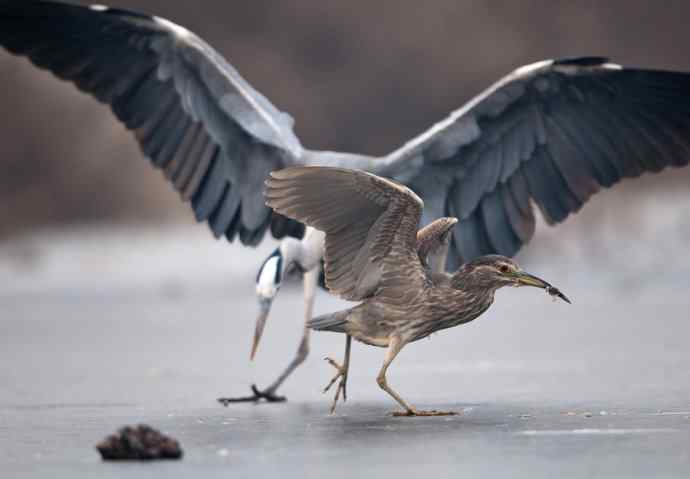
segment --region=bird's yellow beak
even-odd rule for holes
[[[254,337],[250,356],[250,360],[254,360],[263,331],[266,323],[272,302],[272,298],[261,298],[259,302],[259,314],[257,318]]]
[[[527,286],[531,286],[540,288],[545,289],[550,286],[550,284],[538,277],[523,271],[518,271],[513,274],[515,274],[515,278],[519,285]]]
[[[523,286],[530,286],[545,289],[548,294],[557,297],[570,304],[571,302],[560,290],[538,277],[523,271],[519,271],[513,274],[518,285]]]

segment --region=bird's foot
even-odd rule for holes
[[[390,413],[394,417],[404,417],[427,416],[450,416],[459,415],[460,413],[452,411],[423,410],[410,409],[406,411],[397,411]]]
[[[271,390],[259,391],[255,384],[251,386],[253,394],[252,396],[239,397],[235,398],[219,398],[217,401],[226,407],[231,403],[248,402],[252,402],[256,403],[262,400],[262,399],[269,403],[284,402],[287,400],[285,396],[277,396]]]
[[[327,393],[337,380],[340,379],[337,386],[333,402],[329,413],[334,414],[338,400],[339,400],[341,393],[343,402],[347,401],[347,391],[346,386],[348,369],[331,358],[328,357],[324,359],[335,368],[339,371],[335,375],[324,389],[322,393]]]

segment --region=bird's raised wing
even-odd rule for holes
[[[421,199],[409,189],[394,182],[363,171],[325,167],[294,167],[272,172],[266,183],[267,204],[279,213],[325,232],[325,278],[327,287],[333,292],[348,300],[361,300],[375,294],[387,285],[390,294],[394,294],[395,287],[424,282],[425,275],[417,253],[417,229],[423,207]]]
[[[198,221],[207,221],[216,236],[226,235],[231,241],[237,233],[244,244],[255,244],[261,239],[271,220],[271,211],[265,207],[262,195],[263,182],[270,171],[293,163],[301,154],[302,148],[292,129],[292,119],[275,108],[268,100],[255,90],[211,47],[191,32],[167,20],[126,11],[98,6],[87,7],[47,1],[0,1],[0,45],[13,53],[26,56],[37,66],[49,70],[110,106],[115,114],[136,136],[144,153],[156,167],[161,169],[186,201],[190,199]],[[288,234],[295,225],[280,219],[272,225],[275,235]]]
[[[444,217],[434,221],[418,231],[417,236],[417,249],[420,260],[428,271],[438,273],[445,272],[446,261],[452,234],[452,227],[459,221],[455,218]]]
[[[602,58],[586,57],[558,61],[548,60],[517,69],[448,117],[389,156],[383,174],[403,182],[415,190],[426,201],[425,220],[443,216],[454,216],[460,219],[453,232],[453,248],[456,260],[467,261],[482,254],[497,253],[511,256],[532,237],[535,225],[532,202],[538,206],[549,223],[558,223],[580,208],[592,194],[627,177],[635,177],[646,171],[656,172],[668,166],[686,166],[690,157],[690,74],[622,68]]]

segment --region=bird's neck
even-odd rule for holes
[[[426,327],[421,329],[415,339],[419,339],[436,331],[449,328],[472,321],[478,317],[488,309],[493,302],[495,289],[480,288],[468,283],[464,283],[459,286],[452,281],[457,278],[452,277],[447,280],[433,286],[429,303],[433,311],[434,321],[426,322]]]
[[[450,279],[450,284],[452,288],[462,293],[474,298],[479,302],[486,303],[490,305],[493,301],[495,293],[499,286],[495,282],[481,276],[467,273],[460,268]]]

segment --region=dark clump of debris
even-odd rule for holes
[[[144,460],[167,459],[179,459],[183,456],[178,440],[173,439],[146,425],[141,424],[137,426],[126,426],[122,428],[115,434],[109,436],[95,446],[104,460]]]

